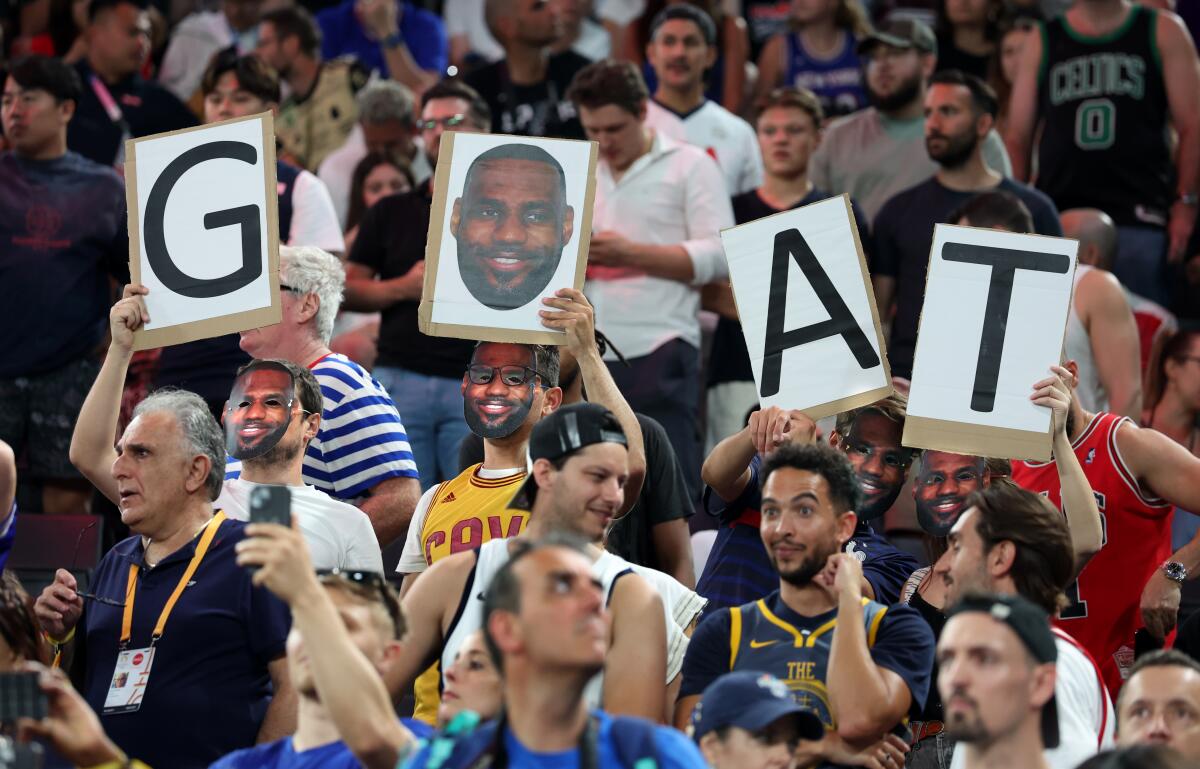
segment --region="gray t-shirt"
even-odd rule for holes
[[[938,168],[928,156],[924,143],[924,118],[918,117],[901,121],[890,119],[872,107],[836,120],[829,126],[809,165],[809,178],[814,186],[834,194],[848,193],[859,205],[872,223],[885,202],[897,193],[928,179]],[[1012,170],[1006,150],[998,134],[993,129],[986,138],[983,153],[987,165],[1007,177],[1011,176]]]

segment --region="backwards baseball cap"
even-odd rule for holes
[[[1039,664],[1057,662],[1057,646],[1046,612],[1021,596],[979,595],[968,595],[948,612],[948,619],[963,613],[983,613],[1008,626],[1018,637]],[[1056,697],[1052,695],[1042,709],[1041,730],[1045,748],[1057,748],[1060,741]]]
[[[866,55],[878,45],[883,44],[895,48],[905,49],[912,48],[924,53],[937,53],[937,42],[934,33],[927,25],[916,19],[910,18],[899,18],[890,20],[858,43],[857,52],[860,56]]]
[[[692,715],[692,737],[698,743],[705,734],[724,727],[734,726],[753,732],[760,732],[779,719],[792,716],[796,725],[799,738],[807,740],[819,740],[824,736],[825,730],[820,718],[810,710],[795,703],[787,686],[771,674],[748,671],[739,671],[722,675],[706,688]]]
[[[530,461],[541,459],[553,461],[574,453],[590,445],[600,443],[617,443],[624,446],[629,445],[623,429],[612,412],[600,404],[581,402],[562,407],[543,418],[536,424],[532,432],[529,445]],[[536,497],[538,486],[531,472],[509,504],[510,508],[530,510]]]

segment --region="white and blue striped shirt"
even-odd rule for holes
[[[310,369],[320,384],[324,399],[322,419],[318,434],[308,446],[303,462],[303,482],[339,499],[349,501],[364,497],[369,489],[392,477],[418,477],[418,472],[401,418],[388,392],[361,367],[341,354],[329,354],[311,365]],[[240,477],[241,462],[228,457],[225,476],[226,480]]]

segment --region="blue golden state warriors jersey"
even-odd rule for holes
[[[787,685],[795,702],[818,715],[828,731],[836,728],[826,685],[827,669],[836,622],[837,609],[809,619],[788,611],[775,593],[765,599],[730,609],[729,666],[730,671],[747,670],[771,673]],[[868,647],[874,646],[887,607],[864,598],[864,618]],[[774,611],[768,604],[768,599],[773,599]],[[788,620],[781,618],[780,614],[787,614]]]

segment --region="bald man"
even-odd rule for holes
[[[1075,273],[1074,296],[1068,321],[1065,344],[1066,355],[1079,363],[1079,384],[1075,392],[1085,409],[1114,412],[1137,420],[1141,418],[1142,400],[1141,351],[1137,325],[1121,284],[1109,270],[1116,245],[1116,233],[1111,220],[1104,213],[1094,209],[1077,209],[1061,214],[1064,236],[1081,240],[1078,268]]]
[[[1097,209],[1083,208],[1063,212],[1061,219],[1065,236],[1079,240],[1079,263],[1110,273],[1116,257],[1117,249],[1117,231],[1113,220],[1105,213]],[[1122,286],[1126,300],[1132,311],[1138,333],[1140,352],[1140,371],[1144,381],[1151,360],[1156,360],[1158,351],[1167,338],[1178,329],[1178,323],[1174,315],[1164,307],[1131,291],[1128,287]]]

